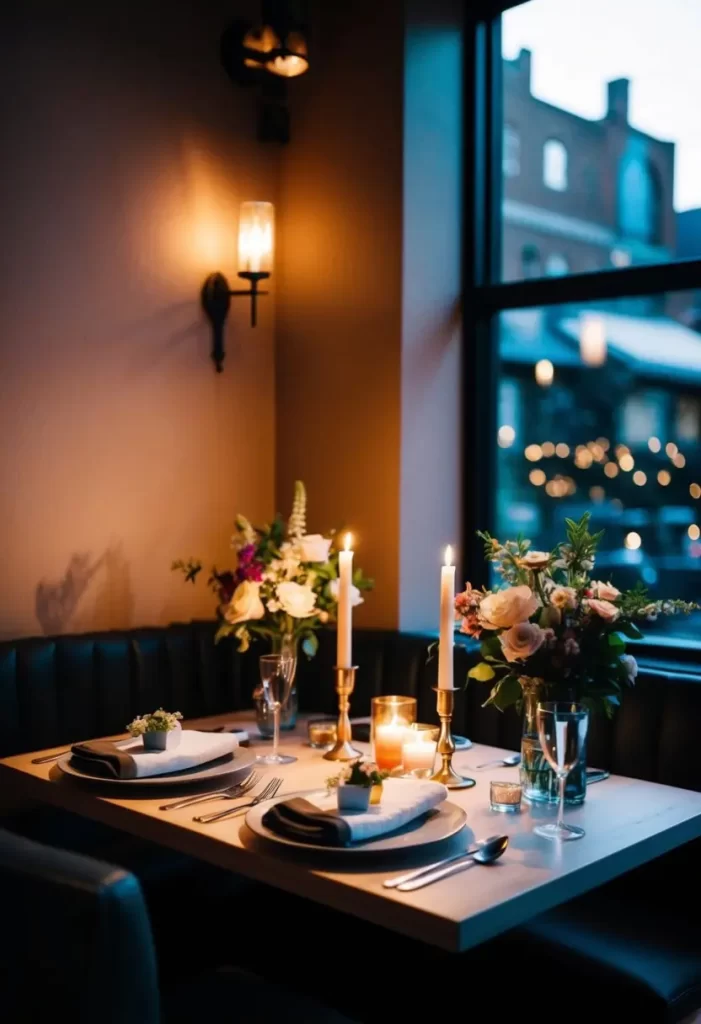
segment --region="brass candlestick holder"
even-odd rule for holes
[[[337,666],[334,670],[336,678],[336,684],[335,688],[338,696],[339,713],[337,727],[337,739],[335,745],[323,755],[325,759],[333,761],[347,761],[354,760],[362,756],[362,752],[354,748],[352,744],[352,730],[349,717],[350,697],[354,689],[357,667],[341,668]]]
[[[440,720],[440,732],[437,745],[437,752],[443,761],[439,770],[432,776],[432,780],[441,783],[450,789],[470,788],[476,784],[474,779],[460,775],[452,768],[452,760],[455,749],[455,745],[451,730],[451,723],[454,707],[454,700],[457,687],[443,688],[434,687],[437,697],[437,709]]]

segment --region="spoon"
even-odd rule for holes
[[[509,840],[507,836],[497,836],[489,839],[475,852],[458,861],[440,869],[420,876],[412,881],[406,882],[398,886],[398,890],[403,892],[412,891],[462,871],[476,863],[484,865],[492,863],[502,856],[508,846]]]
[[[471,770],[476,770],[486,768],[492,766],[500,766],[511,767],[520,764],[521,758],[521,754],[513,754],[503,758],[499,758],[482,764]]]

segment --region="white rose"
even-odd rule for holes
[[[298,543],[298,549],[301,562],[328,562],[329,554],[331,544],[331,540],[324,537],[321,535],[317,534],[315,535],[307,535],[301,538]]]
[[[538,599],[528,586],[522,585],[495,592],[485,597],[481,602],[478,613],[480,621],[484,629],[491,630],[507,628],[526,621],[534,614],[539,605]]]
[[[253,581],[242,581],[233,593],[231,600],[224,613],[224,617],[229,624],[233,625],[243,622],[263,618],[265,614],[265,609],[260,597],[260,583]]]
[[[610,622],[615,621],[620,614],[620,610],[614,605],[608,601],[590,598],[585,602],[592,612],[605,621]]]
[[[364,602],[364,600],[359,589],[355,586],[351,584],[350,588],[351,606],[354,607]],[[338,602],[338,597],[340,582],[338,579],[334,579],[329,582],[328,589],[330,595],[334,601]]]
[[[596,596],[596,598],[610,602],[614,601],[620,596],[621,592],[611,584],[599,581],[593,581],[590,585],[592,590]]]
[[[536,652],[542,645],[546,637],[545,633],[538,625],[527,622],[522,622],[514,626],[500,635],[499,639],[505,658],[510,662],[526,659]]]
[[[291,581],[279,583],[276,589],[277,597],[284,612],[294,618],[306,618],[313,614],[316,603],[316,596],[313,590],[308,586]]]
[[[625,654],[620,656],[620,661],[627,673],[629,685],[633,686],[638,674],[638,666],[634,656],[627,654]]]
[[[533,571],[539,571],[547,568],[551,561],[551,556],[549,552],[531,551],[519,559],[520,564],[525,568],[531,569]]]

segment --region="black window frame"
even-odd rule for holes
[[[502,170],[502,142],[503,122],[501,16],[508,9],[522,5],[529,0],[467,0],[465,11],[465,130],[464,353],[464,458],[463,491],[464,541],[463,566],[465,577],[478,586],[489,584],[489,572],[476,531],[496,522],[497,458],[498,319],[502,311],[641,296],[701,289],[701,258],[679,259],[668,262],[506,282],[501,282],[503,177]],[[680,671],[680,665],[697,665],[701,659],[701,642],[654,636],[640,643],[648,671],[664,675]]]

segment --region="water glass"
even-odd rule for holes
[[[554,840],[568,841],[581,838],[585,833],[581,827],[564,823],[565,788],[568,774],[580,760],[587,736],[589,715],[587,709],[580,704],[569,702],[546,702],[538,705],[536,713],[538,732],[543,754],[556,776],[559,788],[559,805],[557,822],[538,825],[533,831],[540,836]]]
[[[256,760],[257,764],[276,765],[291,763],[297,760],[294,756],[279,754],[280,716],[281,710],[289,696],[296,666],[294,658],[280,654],[272,654],[259,657],[262,699],[266,707],[272,712],[274,725],[272,754],[259,756]]]

